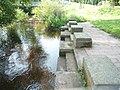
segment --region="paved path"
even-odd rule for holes
[[[83,32],[87,33],[88,34],[92,37],[93,43],[92,48],[88,48],[76,49],[74,51],[76,58],[77,56],[77,61],[79,65],[83,63],[82,62],[84,56],[95,55],[102,55],[100,56],[104,55],[108,56],[112,61],[116,67],[120,70],[120,39],[115,38],[113,37],[109,34],[103,31],[96,28],[94,28],[92,24],[88,22],[83,22],[85,23],[78,23],[83,26]]]

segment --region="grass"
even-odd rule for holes
[[[108,7],[108,5],[104,6],[105,7],[101,6],[85,5],[82,6],[85,8],[79,8],[79,4],[75,3],[77,4],[72,5],[72,9],[74,6],[74,8],[76,15],[81,16],[88,20],[90,22],[94,24],[96,28],[97,26],[98,28],[107,32],[111,34],[116,37],[120,38],[120,6],[117,6],[113,8]]]

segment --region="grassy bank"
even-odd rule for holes
[[[95,25],[95,27],[101,28],[100,29],[112,34],[114,36],[120,38],[120,6],[117,6],[113,8],[109,8],[108,5],[104,6],[100,6],[86,5],[82,5],[83,8],[79,8],[79,4],[74,4],[75,6],[73,7],[76,7],[76,11],[78,16],[81,16],[85,18],[89,21]]]

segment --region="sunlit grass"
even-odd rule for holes
[[[110,10],[111,11],[107,11],[108,8],[109,10],[109,8],[104,6],[105,7],[101,6],[86,5],[82,5],[82,8],[79,7],[79,4],[75,3],[77,4],[73,4],[69,7],[70,10],[70,7],[75,9],[74,10],[74,11],[71,9],[70,11],[73,13],[73,12],[78,16],[82,16],[83,17],[92,23],[97,27],[100,28],[100,29],[112,34],[113,35],[116,37],[119,37],[120,39],[120,6],[117,6],[113,8],[110,8]],[[102,9],[103,11],[101,12],[100,10]],[[106,12],[104,11],[105,9],[106,11]]]

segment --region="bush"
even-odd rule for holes
[[[16,16],[16,22],[26,22],[29,17],[28,14],[24,13],[23,10],[19,9],[16,9],[16,13],[17,11]]]
[[[78,22],[83,22],[87,20],[83,17],[81,16],[71,15],[67,18],[70,19],[72,19],[77,21]]]
[[[42,6],[34,8],[33,11],[33,12],[35,15],[34,16],[41,19],[43,22],[44,23],[50,28],[53,27],[54,28],[58,28],[66,22],[67,20],[65,16],[65,13],[63,12],[63,8],[58,2],[54,2],[50,0],[46,0],[48,1],[42,1]]]

